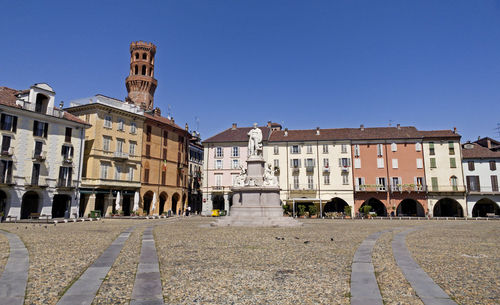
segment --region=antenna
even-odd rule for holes
[[[167,111],[168,119],[171,119],[171,108],[172,108],[170,104],[167,106]]]
[[[496,131],[495,133],[497,134],[497,138],[499,138],[500,140],[500,123],[497,123],[497,127],[493,130],[497,130]]]
[[[391,127],[393,122],[395,121],[393,120],[389,120],[389,127]]]
[[[200,120],[196,115],[195,117],[196,127],[196,131],[199,131],[199,124]]]

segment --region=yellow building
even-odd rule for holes
[[[141,203],[140,208],[144,214],[156,215],[160,215],[169,211],[174,214],[183,213],[187,207],[188,165],[188,143],[190,136],[187,130],[183,129],[175,124],[174,120],[162,117],[159,108],[156,108],[152,114],[146,113],[144,126],[142,154],[142,168],[143,172],[141,176]]]
[[[105,216],[122,211],[125,215],[129,215],[133,209],[135,193],[141,189],[141,154],[144,119],[144,111],[136,105],[101,95],[72,101],[67,111],[80,118],[93,126],[86,130],[82,172],[82,181],[80,189],[81,196],[79,210],[80,216],[88,216],[90,211],[97,210],[101,211],[101,215]]]

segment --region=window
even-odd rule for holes
[[[40,164],[39,163],[35,163],[33,164],[31,180],[31,185],[39,185],[40,168]]]
[[[129,144],[129,155],[133,156],[135,155],[135,151],[137,143],[134,141],[130,141]]]
[[[351,165],[350,158],[339,158],[339,167],[344,167],[342,168],[350,167]],[[357,159],[355,160],[359,160],[361,159]]]
[[[434,144],[433,142],[429,142],[429,155],[435,155],[435,151]]]
[[[109,163],[101,163],[101,179],[107,179],[108,175],[109,165]]]
[[[163,131],[163,146],[167,146],[168,140],[168,133],[167,131]]]
[[[167,149],[165,148],[164,147],[162,155],[163,159],[163,160],[167,160]]]
[[[327,154],[328,152],[328,144],[323,144],[322,147],[323,149],[322,150],[324,154]]]
[[[5,114],[2,113],[0,117],[0,129],[6,131],[10,131],[15,133],[17,129],[17,117]]]
[[[299,154],[300,152],[300,146],[298,145],[292,145],[291,148],[291,154]]]
[[[110,151],[110,148],[111,138],[107,136],[103,136],[103,151]]]
[[[420,158],[418,158],[416,159],[417,169],[422,169],[423,167],[423,160]]]
[[[86,123],[90,123],[90,114],[85,114],[85,121]]]
[[[391,187],[392,191],[401,191],[402,189],[402,183],[401,178],[397,177],[392,177],[391,183]]]
[[[232,155],[230,156],[235,157],[239,157],[239,147],[232,147]]]
[[[452,141],[448,142],[449,146],[448,144],[449,148],[449,155],[455,155],[454,144],[454,143],[455,142]]]
[[[329,159],[327,158],[323,158],[323,167],[325,168],[329,168]]]
[[[396,152],[397,150],[397,144],[396,143],[392,143],[391,146],[391,150],[392,152]]]
[[[348,185],[349,183],[349,175],[347,174],[342,174],[342,184],[344,185]]]
[[[419,152],[422,150],[422,146],[421,143],[417,142],[416,144],[415,142],[415,149],[418,153]]]
[[[116,165],[115,168],[115,175],[114,179],[116,180],[120,180],[121,178],[121,167],[120,165]]]
[[[498,179],[496,175],[492,175],[490,176],[491,180],[492,190],[494,192],[498,192],[499,190],[498,183]]]
[[[377,156],[381,157],[382,155],[383,157],[383,144],[377,144]]]
[[[234,186],[236,185],[236,181],[239,175],[237,174],[231,174],[231,178],[232,184],[230,184]]]
[[[274,169],[277,170],[279,169],[279,159],[274,159],[273,165],[274,163]]]
[[[314,162],[315,160],[311,158],[307,158],[309,159],[305,159],[305,166],[309,168],[311,168],[315,166],[315,162]]]
[[[312,154],[313,152],[312,145],[311,144],[307,144],[306,148],[307,146],[307,154]]]
[[[360,149],[359,145],[354,145],[354,153],[355,157],[359,157],[360,155]]]
[[[436,177],[431,177],[432,190],[434,191],[438,191],[438,178]]]
[[[222,174],[215,174],[215,186],[220,186],[218,187],[222,186]]]
[[[223,151],[222,147],[216,147],[215,152],[215,156],[216,158],[220,158],[223,157]]]
[[[34,154],[33,153],[34,158],[38,158],[38,157],[42,156],[43,142],[39,141],[35,141],[35,145]]]
[[[215,168],[217,169],[221,169],[223,168],[223,164],[222,160],[215,160]]]
[[[125,125],[124,119],[120,118],[119,117],[117,121],[118,123],[118,131],[124,131],[124,123]]]
[[[0,183],[9,184],[13,183],[12,179],[12,175],[13,161],[7,160],[0,160]]]
[[[122,153],[123,151],[124,143],[126,142],[122,139],[117,139],[117,145],[116,150],[117,152]]]
[[[144,171],[144,181],[145,183],[149,183],[149,169],[146,168]]]
[[[151,150],[151,146],[148,144],[146,144],[145,155],[146,157],[150,157]]]
[[[397,169],[398,167],[398,159],[392,159],[392,167],[393,169]]]
[[[468,161],[468,169],[469,171],[473,171],[475,170],[475,166],[474,161]]]
[[[456,159],[454,158],[450,158],[450,168],[456,168]]]
[[[129,167],[128,174],[128,181],[133,181],[134,179],[134,169],[133,167]]]
[[[9,136],[4,135],[2,136],[2,140],[1,153],[4,154],[9,154],[14,153],[11,151],[10,153],[9,151],[11,144],[11,137]]]
[[[67,187],[71,186],[72,174],[72,168],[70,167],[60,167],[59,174],[59,178],[58,183],[57,181],[58,186]]]
[[[295,189],[299,189],[299,176],[293,176],[293,188]]]
[[[436,168],[436,159],[434,158],[430,158],[430,168]]]
[[[146,60],[147,58],[147,54],[145,53],[142,54],[142,59]]]
[[[300,168],[301,164],[300,159],[291,159],[291,167],[294,168]]]
[[[496,162],[494,161],[489,161],[489,165],[490,169],[491,170],[493,171],[497,169],[496,164]]]
[[[458,181],[456,176],[452,176],[451,178],[450,176],[450,183],[452,187],[453,191],[457,191],[458,189]]]
[[[355,180],[356,186],[356,190],[360,191],[364,191],[365,189],[365,181],[364,177],[357,177]]]
[[[421,191],[424,189],[424,181],[423,177],[415,177],[415,186],[416,184],[415,188],[416,190]]]
[[[146,141],[150,142],[151,140],[152,127],[149,125],[147,125],[146,130]]]
[[[354,166],[356,169],[360,169],[361,167],[361,159],[357,158],[358,159],[354,159]]]
[[[106,117],[105,115],[104,127],[107,128],[112,128],[112,117],[107,115]]]
[[[66,127],[65,130],[65,142],[70,143],[71,143],[72,133],[72,128],[68,127]]]
[[[330,175],[328,174],[323,176],[324,180],[324,184],[327,185],[331,184],[330,183]]]
[[[166,185],[166,171],[162,171],[161,176],[161,183],[162,185]]]
[[[238,159],[234,159],[233,161],[232,159],[232,169],[238,169],[239,167],[239,161]],[[219,160],[217,161],[221,161],[223,160]]]
[[[135,122],[131,122],[130,127],[130,132],[131,134],[135,134],[137,129],[137,126]]]
[[[34,120],[33,131],[33,136],[42,137],[47,138],[48,130],[48,123],[45,123]]]
[[[384,159],[382,158],[377,158],[377,168],[384,168]]]
[[[279,153],[279,146],[278,145],[274,145],[274,155],[278,155]]]
[[[346,144],[342,144],[341,147],[341,153],[347,153],[347,145]]]
[[[68,160],[73,157],[73,146],[63,145],[61,150],[61,154],[63,157],[63,158],[65,161]]]
[[[378,177],[377,179],[376,177],[377,190],[381,191],[385,191],[386,189],[386,178],[384,177]]]
[[[307,176],[308,184],[308,189],[314,189],[314,176],[310,175]]]

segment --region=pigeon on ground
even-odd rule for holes
[[[304,241],[304,244],[308,244],[310,242],[308,241]]]

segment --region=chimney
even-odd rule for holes
[[[188,131],[189,129],[188,123],[185,123],[185,130]]]
[[[237,129],[237,123],[232,123],[232,128],[230,129],[235,130]]]
[[[362,123],[360,126],[360,130],[363,131],[364,131],[364,126]]]
[[[62,109],[63,109],[64,105],[64,101],[61,101],[59,105],[59,108]]]
[[[273,122],[269,121],[267,123],[267,127],[270,128],[271,128],[271,123]]]
[[[173,117],[169,118],[171,119],[172,124],[175,124],[175,121]]]
[[[456,134],[457,130],[457,129],[455,126],[453,129],[453,133]]]
[[[288,128],[285,128],[284,135],[285,137],[288,136]]]
[[[320,127],[316,127],[316,135],[320,135]]]
[[[397,124],[397,129],[400,130],[401,128],[400,124]]]
[[[491,139],[487,138],[487,148],[490,149],[491,149]]]
[[[153,112],[153,116],[161,116],[161,109],[158,107],[156,107]]]
[[[479,137],[478,135],[478,142],[481,138],[480,135]]]

